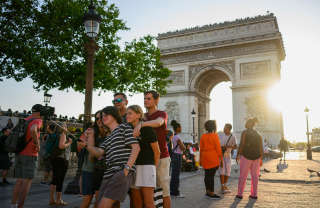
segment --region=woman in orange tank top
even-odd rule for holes
[[[208,120],[205,124],[205,128],[207,132],[206,134],[203,134],[200,140],[200,165],[204,168],[205,172],[205,176],[204,181],[206,189],[206,196],[207,196],[214,199],[220,199],[221,197],[215,194],[214,191],[214,178],[216,171],[219,167],[219,164],[222,168],[223,164],[223,158],[219,139],[218,135],[216,132],[217,127],[216,126],[216,121],[214,120]]]

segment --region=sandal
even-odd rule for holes
[[[68,205],[68,203],[63,201],[62,199],[60,202],[56,202],[56,205],[59,206],[64,206]]]
[[[54,200],[53,202],[49,202],[49,206],[57,205],[56,204],[56,202]]]

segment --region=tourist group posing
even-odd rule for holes
[[[183,197],[179,189],[179,179],[181,168],[182,153],[186,149],[180,137],[181,125],[175,121],[171,122],[174,132],[172,139],[172,150],[170,155],[166,139],[167,133],[167,122],[168,118],[166,112],[158,110],[157,107],[160,97],[156,91],[149,91],[144,93],[144,105],[147,111],[145,114],[139,105],[131,105],[127,107],[128,101],[124,93],[114,93],[113,106],[108,106],[95,113],[95,121],[93,127],[86,129],[77,142],[78,149],[84,157],[80,160],[81,176],[80,185],[83,198],[80,208],[88,208],[95,196],[95,207],[102,208],[108,208],[119,207],[129,193],[130,199],[130,206],[134,208],[155,208],[154,191],[156,187],[162,188],[163,208],[171,208],[171,196]],[[231,124],[226,124],[223,133],[216,134],[217,127],[214,120],[210,120],[205,123],[206,133],[200,138],[200,164],[203,168],[205,173],[205,184],[206,196],[215,199],[221,198],[214,191],[214,177],[217,170],[220,172],[221,190],[224,193],[230,192],[227,186],[228,179],[231,172],[231,151],[237,148],[236,139],[231,133],[232,128]],[[27,146],[16,156],[15,167],[15,175],[17,179],[12,198],[11,207],[22,207],[30,188],[33,177],[34,179],[40,145],[40,129],[42,125],[41,114],[41,105],[37,104],[32,109],[32,115],[26,119],[28,123],[26,138]],[[49,154],[45,154],[52,167],[53,174],[50,189],[49,205],[68,205],[62,199],[63,182],[68,168],[68,161],[70,157],[70,147],[73,141],[68,137],[66,124],[50,124],[47,128],[48,134],[46,149]],[[249,169],[251,171],[252,179],[251,198],[257,198],[257,188],[259,172],[259,167],[262,155],[262,145],[261,136],[253,129],[256,119],[249,119],[246,125],[246,129],[242,134],[238,152],[237,161],[240,161],[240,174],[237,198],[241,199]]]

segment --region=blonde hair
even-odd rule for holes
[[[138,105],[132,105],[127,108],[133,111],[137,114],[140,114],[141,116],[139,120],[142,120],[144,116],[144,114],[142,108]]]

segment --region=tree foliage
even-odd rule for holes
[[[1,29],[0,38],[0,77],[13,78],[18,82],[27,77],[31,78],[35,84],[34,88],[46,90],[57,88],[62,91],[71,88],[77,91],[83,92],[85,88],[86,62],[86,54],[84,45],[88,39],[85,34],[83,23],[83,15],[88,10],[89,0],[8,0],[1,3],[0,25]],[[100,32],[96,40],[99,47],[95,58],[94,89],[104,91],[108,90],[116,91],[142,92],[148,89],[155,89],[163,93],[168,82],[166,79],[171,72],[160,63],[160,50],[154,45],[155,37],[146,36],[128,43],[120,48],[119,42],[120,38],[118,35],[119,31],[128,30],[124,21],[119,18],[119,9],[113,4],[109,4],[106,0],[94,1],[97,11],[102,18],[100,26]]]

